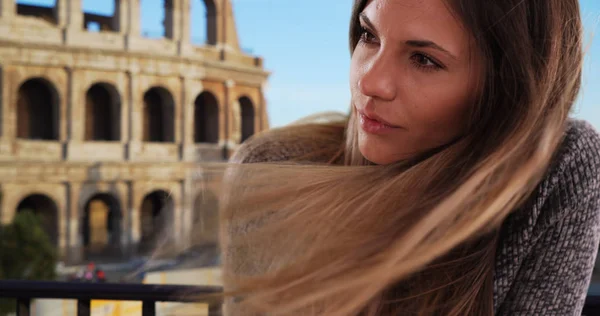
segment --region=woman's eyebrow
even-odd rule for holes
[[[435,43],[431,41],[425,40],[409,40],[404,43],[407,45],[420,48],[426,47],[435,49],[440,51],[448,55],[454,59],[458,58],[455,56],[447,50]]]
[[[447,50],[441,46],[432,41],[426,40],[409,40],[405,41],[406,45],[419,48],[432,48],[438,50],[452,58],[456,60],[458,58]],[[359,14],[359,18],[371,31],[375,32],[376,28],[372,22],[364,12]]]

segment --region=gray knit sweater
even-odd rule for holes
[[[494,282],[494,304],[496,315],[580,315],[588,289],[600,240],[600,136],[588,123],[572,120],[569,124],[566,136],[555,161],[534,193],[522,207],[510,215],[502,226],[496,258]],[[243,145],[232,158],[232,162],[245,163],[283,161],[299,156],[319,145],[269,139],[269,137],[260,137]],[[250,258],[241,259],[239,251],[225,248],[225,269],[232,269],[241,274],[257,267],[249,267]],[[225,305],[230,314],[238,314],[233,307]],[[235,261],[246,261],[240,265]]]

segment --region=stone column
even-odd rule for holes
[[[225,115],[225,128],[224,143],[225,147],[224,154],[224,158],[228,159],[236,148],[237,148],[237,144],[234,137],[236,130],[236,122],[234,116],[234,109],[237,105],[237,100],[235,100],[235,95],[234,91],[235,87],[235,82],[232,80],[227,80],[225,83],[225,94],[224,103]]]
[[[134,160],[136,157],[136,153],[140,152],[142,139],[143,101],[143,96],[140,96],[139,86],[139,73],[136,71],[128,71],[127,74],[129,89],[128,97],[123,99],[122,106],[124,106],[127,101],[127,107],[129,112],[127,118],[128,136],[127,141],[128,145],[127,158],[129,160]]]
[[[80,226],[81,225],[80,218],[81,218],[80,214],[79,205],[77,197],[79,196],[81,189],[81,183],[71,183],[67,184],[67,195],[66,204],[68,217],[67,228],[67,235],[68,244],[67,261],[72,264],[81,262],[83,258],[83,250],[81,241]]]
[[[194,139],[194,98],[191,94],[193,88],[192,80],[186,76],[182,76],[181,79],[182,94],[181,103],[181,112],[178,118],[181,122],[182,137],[181,142],[183,149],[183,160],[189,161],[193,161],[195,148]]]
[[[73,46],[81,45],[80,34],[84,32],[82,5],[81,4],[82,0],[57,0],[57,11],[58,23],[64,30],[64,40],[66,45],[75,45]]]
[[[224,33],[226,25],[225,20],[224,9],[228,4],[230,0],[212,0],[204,2],[207,3],[207,14],[206,18],[207,22],[207,43],[210,45],[217,45],[221,44],[225,42]]]
[[[114,0],[114,4],[115,8],[114,15],[112,21],[112,26],[114,30],[122,34],[126,33],[129,29],[129,7],[130,3],[125,0]]]
[[[176,0],[164,0],[164,12],[165,16],[164,21],[165,37],[172,40],[178,40],[180,37],[180,31],[176,24],[179,20],[180,12],[180,1]]]
[[[182,208],[183,211],[181,215],[181,238],[180,243],[184,248],[186,247],[193,246],[193,236],[194,216],[193,212],[198,211],[194,209],[194,194],[193,196],[194,187],[192,177],[193,172],[189,169],[185,171],[186,176],[183,181]]]
[[[178,20],[176,20],[176,25],[177,31],[175,35],[178,36],[174,39],[178,42],[178,52],[180,56],[188,56],[194,53],[194,51],[191,40],[191,24],[191,8],[192,4],[191,0],[181,0],[177,2],[178,4],[177,10],[178,12]],[[196,5],[200,5],[199,0],[198,0]]]
[[[68,4],[69,0],[56,0],[55,6],[54,8],[54,12],[57,22],[57,26],[61,28],[62,28],[66,27],[69,21],[68,20],[68,9],[69,5]]]
[[[121,30],[126,34],[134,36],[139,36],[141,27],[140,10],[140,0],[120,0],[119,8],[123,10],[121,17]]]
[[[257,104],[257,106],[258,112],[254,115],[257,115],[259,119],[259,123],[255,128],[255,133],[257,133],[267,129],[266,125],[267,125],[265,121],[266,115],[263,114],[267,112],[266,107],[266,99],[264,93],[264,88],[262,84],[261,83],[261,87],[259,89],[259,104]]]
[[[140,185],[133,182],[128,182],[128,194],[129,198],[128,203],[128,209],[129,217],[130,221],[128,227],[129,231],[128,235],[131,253],[136,254],[138,251],[139,243],[141,239],[140,207],[141,195],[141,190]]]
[[[0,19],[9,19],[16,15],[16,1],[14,0],[0,0]]]
[[[190,23],[191,23],[191,0],[180,0],[179,5],[180,3],[179,12],[179,20],[178,25],[180,29],[179,34],[179,40],[184,43],[191,43],[191,30],[190,32],[191,27]]]
[[[67,22],[67,26],[72,29],[79,31],[84,30],[83,19],[82,0],[58,0],[64,3],[66,2],[66,8]]]
[[[219,34],[219,41],[223,41],[224,49],[229,50],[239,51],[240,49],[238,36],[236,26],[233,10],[233,6],[231,0],[223,0],[223,7],[220,13],[224,21],[223,23],[223,27],[219,24],[219,28],[224,28]]]
[[[171,226],[173,230],[172,239],[176,251],[180,251],[184,247],[186,243],[185,237],[185,232],[182,230],[183,226],[183,213],[185,210],[185,198],[184,181],[179,181],[176,188],[179,194],[177,195],[172,192],[173,196],[174,210],[172,217],[173,222]]]
[[[15,106],[9,106],[11,101],[13,93],[18,93],[18,90],[11,93],[11,89],[17,89],[15,84],[11,84],[11,80],[9,80],[8,75],[4,68],[5,66],[0,65],[0,113],[2,114],[0,117],[0,139],[7,140],[11,136],[13,136],[10,131],[14,130],[11,125],[13,121],[11,119],[10,112],[10,108]]]

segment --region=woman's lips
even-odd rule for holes
[[[367,133],[372,134],[376,134],[380,135],[385,134],[392,131],[400,128],[401,127],[391,125],[386,122],[379,119],[375,117],[366,115],[366,114],[360,111],[357,111],[359,122],[361,129]]]

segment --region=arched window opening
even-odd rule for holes
[[[157,1],[155,0],[141,0],[139,1],[141,28],[141,32],[144,37],[158,39],[168,37],[168,32],[172,31],[172,27],[168,27],[170,23],[172,26],[172,0]]]
[[[82,226],[83,241],[86,259],[96,255],[101,255],[120,254],[122,227],[121,228],[122,215],[119,200],[111,194],[100,193],[93,196],[86,202],[84,209],[84,216]]]
[[[174,210],[174,202],[171,196],[166,191],[158,190],[145,196],[142,201],[140,213],[141,236],[140,243],[140,248],[143,252],[152,250],[160,238],[168,238],[167,234],[171,233],[166,230],[172,218]]]
[[[92,141],[120,141],[121,119],[120,121],[121,113],[120,96],[115,87],[106,83],[98,83],[90,87],[86,94],[85,117],[85,140]]]
[[[215,45],[217,41],[217,14],[214,0],[193,0],[190,15],[191,27],[191,40],[193,44],[200,45]]]
[[[202,92],[196,99],[194,105],[194,137],[195,143],[218,143],[219,139],[219,106],[216,98],[211,92]]]
[[[18,88],[16,109],[17,119],[17,138],[35,140],[58,140],[59,130],[59,99],[57,91],[51,83],[45,79],[41,78],[34,78],[26,81]]]
[[[113,32],[121,30],[120,19],[121,12],[120,11],[120,0],[105,0],[103,1],[83,1],[81,5],[83,13],[83,20],[84,28],[89,32]]]
[[[55,202],[47,196],[42,194],[32,194],[21,200],[17,207],[17,212],[30,211],[39,217],[44,231],[55,246],[58,247],[58,238],[59,234],[58,223],[58,208]]]
[[[192,238],[195,245],[203,245],[216,243],[218,239],[219,225],[219,202],[216,196],[211,191],[203,191],[197,195],[194,201],[193,212],[193,234]]]
[[[247,97],[242,97],[239,99],[241,122],[241,142],[245,141],[252,136],[255,132],[255,113],[254,106],[251,100]]]
[[[56,0],[38,0],[34,1],[16,0],[16,12],[18,15],[38,18],[52,24],[56,24],[57,20]]]
[[[144,95],[143,128],[143,141],[148,142],[174,142],[174,118],[174,101],[170,91],[160,87],[155,87],[148,90]]]

